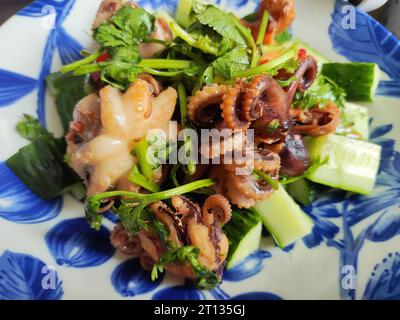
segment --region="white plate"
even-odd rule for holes
[[[143,299],[156,298],[200,299],[204,298],[295,299],[400,299],[400,293],[400,155],[397,151],[400,139],[399,100],[394,97],[400,95],[400,45],[386,30],[367,16],[357,12],[356,30],[345,30],[341,25],[343,14],[338,6],[332,19],[334,1],[296,0],[297,16],[292,31],[333,61],[346,61],[342,55],[356,61],[376,61],[388,74],[386,81],[381,83],[379,96],[370,107],[372,141],[382,144],[384,152],[377,187],[372,196],[347,196],[342,192],[332,192],[305,209],[316,222],[313,234],[284,251],[276,247],[269,238],[263,239],[261,250],[250,257],[241,265],[226,273],[224,283],[214,291],[204,292],[182,286],[182,280],[168,275],[154,285],[135,260],[129,261],[110,246],[108,238],[112,223],[107,221],[100,234],[90,229],[85,220],[81,203],[68,196],[48,202],[39,199],[20,182],[4,164],[6,159],[27,143],[15,132],[15,125],[23,113],[35,114],[51,130],[60,134],[61,128],[52,99],[44,88],[44,78],[51,71],[59,70],[61,64],[75,59],[81,46],[89,49],[93,45],[90,35],[90,26],[99,2],[98,0],[40,0],[31,5],[5,23],[0,29],[0,161],[0,299],[116,299],[131,297]],[[257,6],[253,0],[218,1],[230,10],[241,15],[251,12]],[[150,9],[165,7],[172,11],[176,1],[142,0],[141,4]],[[52,20],[50,11],[55,9],[56,17],[54,29],[47,28]],[[53,265],[55,272],[50,270],[45,265]]]

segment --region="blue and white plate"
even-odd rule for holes
[[[141,269],[137,260],[128,258],[116,252],[108,242],[113,222],[107,221],[99,233],[90,229],[83,216],[83,205],[68,195],[48,202],[42,200],[27,189],[3,162],[28,142],[18,136],[14,126],[24,112],[34,115],[53,132],[61,134],[61,128],[52,99],[46,91],[44,80],[49,73],[78,58],[80,49],[94,46],[90,37],[90,27],[100,0],[38,0],[23,10],[0,27],[0,299],[119,299],[128,298],[151,299],[203,299],[207,298],[226,299],[400,299],[400,152],[400,84],[400,46],[398,41],[379,24],[361,12],[355,13],[356,29],[344,29],[342,23],[346,10],[342,11],[341,2],[314,0],[296,0],[297,16],[292,32],[332,60],[375,61],[386,74],[379,88],[379,95],[373,104],[369,105],[371,120],[371,140],[383,146],[383,154],[377,186],[371,197],[351,195],[338,191],[328,192],[304,210],[316,221],[313,233],[285,250],[275,247],[271,239],[263,239],[262,247],[242,263],[225,274],[223,284],[215,290],[203,292],[183,286],[183,281],[168,274],[154,283],[149,279],[149,274]],[[256,0],[219,0],[219,4],[240,15],[250,13],[257,5]],[[177,0],[143,0],[139,3],[149,9],[174,9]]]

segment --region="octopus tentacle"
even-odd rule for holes
[[[191,121],[196,124],[204,126],[208,125],[212,125],[220,120],[220,107],[219,107],[222,102],[222,98],[226,91],[227,90],[225,85],[221,85],[213,84],[214,85],[204,87],[193,96],[189,99],[188,108],[188,116]]]
[[[308,152],[304,144],[303,138],[299,135],[291,135],[286,135],[284,146],[280,154],[281,158],[281,174],[288,176],[297,176],[303,173],[308,168],[310,164],[310,160]]]
[[[139,240],[136,236],[129,235],[126,231],[121,224],[118,224],[113,230],[110,237],[111,243],[116,249],[128,255],[133,255],[137,256],[142,252],[142,248]]]
[[[330,134],[335,132],[340,123],[340,111],[336,104],[330,102],[326,107],[322,108],[316,107],[309,110],[291,109],[290,114],[292,119],[295,123],[293,126],[293,133],[298,134],[313,136],[318,136]]]
[[[155,96],[158,96],[161,92],[163,89],[161,83],[158,81],[152,76],[148,74],[144,73],[143,73],[139,75],[139,79],[143,80],[147,82],[148,82],[151,87],[152,94]]]
[[[245,119],[242,114],[242,102],[244,93],[243,86],[242,82],[240,80],[236,85],[227,89],[223,97],[221,107],[222,112],[222,116],[227,127],[231,129],[241,130],[246,129],[251,125],[249,119]]]
[[[264,149],[258,148],[256,153],[255,151],[254,167],[255,169],[263,171],[268,173],[273,177],[277,177],[279,173],[280,168],[281,160],[278,154],[274,152],[267,149]]]
[[[234,130],[227,128],[225,122],[221,122],[217,123],[213,129],[209,133],[208,141],[201,141],[200,153],[204,158],[209,159],[213,159],[218,158],[227,154],[233,154],[231,152],[242,151],[243,147],[248,143],[247,138],[247,132],[244,130]]]
[[[237,207],[242,208],[249,208],[253,207],[256,203],[257,202],[253,198],[249,198],[245,196],[234,186],[230,184],[227,187],[227,189],[226,194],[232,203],[234,203]]]
[[[278,83],[279,82],[268,76],[264,75],[253,80],[253,89],[246,97],[246,101],[245,103],[247,110],[250,110],[254,104],[261,103],[263,104],[263,115],[253,123],[252,127],[256,130],[256,133],[264,136],[275,137],[279,137],[289,129],[290,122],[289,121],[289,106],[286,93]],[[273,131],[268,129],[272,121],[279,121],[279,126]],[[257,96],[257,92],[263,93]]]
[[[156,217],[167,227],[168,231],[168,240],[178,246],[181,246],[182,244],[175,226],[175,222],[173,218],[174,214],[170,208],[165,204],[160,201],[151,205],[151,209]]]
[[[257,20],[253,22],[242,21],[242,23],[249,28],[252,32],[253,37],[257,38],[260,27],[261,21],[264,11],[268,11],[270,15],[267,31],[265,35],[263,43],[266,44],[275,44],[275,36],[276,34],[285,30],[291,25],[294,19],[295,15],[294,0],[263,0],[257,12]]]
[[[237,205],[243,207],[247,207],[247,205],[253,203],[249,200],[259,201],[263,200],[273,193],[272,187],[264,181],[256,178],[252,173],[248,167],[248,173],[243,173],[239,175],[236,170],[232,170],[235,165],[228,165],[230,166],[225,166],[227,179],[229,183],[227,187],[230,200]],[[279,179],[280,163],[280,157],[276,154],[268,150],[256,149],[254,155],[254,159],[251,159],[255,168],[269,174],[274,179]],[[248,162],[245,165],[237,166],[236,169],[245,169]],[[247,202],[242,199],[244,198],[248,200]]]
[[[318,70],[318,66],[317,62],[315,58],[311,56],[307,56],[299,61],[300,65],[296,71],[294,75],[296,79],[287,89],[287,94],[288,104],[290,105],[297,90],[303,92],[307,90],[311,86],[315,79],[317,75]]]
[[[209,177],[216,180],[218,182],[211,187],[216,191],[216,193],[222,194],[226,194],[226,172],[224,168],[224,165],[220,164],[221,165],[213,165],[210,172]]]
[[[215,194],[217,195],[212,195],[207,198],[204,203],[202,209],[203,220],[207,226],[211,226],[215,220],[219,226],[226,224],[231,219],[232,211],[231,206],[228,200],[224,196],[220,194]]]

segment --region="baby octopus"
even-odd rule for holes
[[[177,98],[176,89],[170,88],[163,91],[156,97],[153,93],[153,87],[145,80],[139,79],[134,83],[130,87],[125,94],[110,86],[104,87],[99,94],[91,94],[80,101],[75,108],[74,115],[67,138],[67,151],[71,158],[70,165],[84,181],[88,188],[88,195],[104,192],[117,186],[133,191],[138,189],[127,181],[126,177],[129,171],[136,162],[136,158],[131,153],[134,143],[144,137],[150,129],[160,129],[168,133],[168,124],[174,112]]]

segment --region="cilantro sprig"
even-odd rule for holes
[[[211,186],[216,182],[212,179],[203,179],[171,189],[149,194],[144,194],[126,191],[112,191],[94,195],[87,198],[85,204],[85,215],[90,225],[97,230],[99,230],[102,222],[102,216],[98,213],[102,204],[111,199],[116,198],[123,198],[123,202],[128,203],[135,204],[135,214],[139,214],[149,203],[168,199],[174,196],[189,193],[195,190]]]

